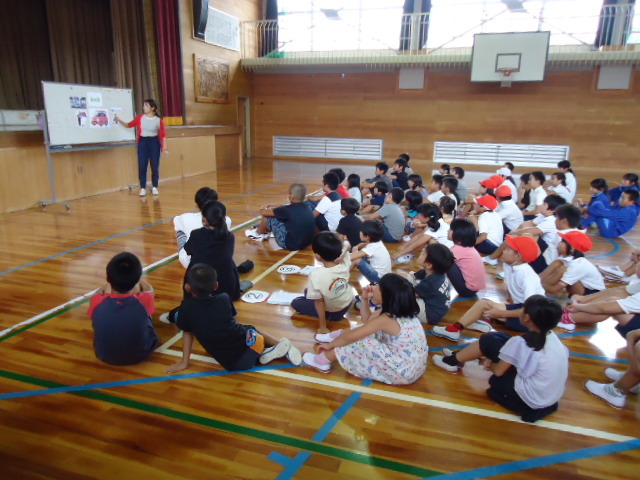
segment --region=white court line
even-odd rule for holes
[[[167,350],[173,345],[181,338],[183,334],[182,331],[181,331],[176,334],[170,339],[155,350],[156,353],[167,353]]]
[[[460,412],[537,427],[595,438],[615,442],[621,442],[635,440],[637,438],[576,426],[541,420],[532,424],[524,422],[517,416],[504,412],[499,412],[421,397],[353,384],[297,374],[282,370],[265,370],[257,372],[251,372],[279,377],[339,389],[416,404]],[[192,355],[192,357],[207,363],[218,364],[212,357],[197,355]],[[181,357],[183,353],[173,350],[166,350],[161,353]]]
[[[0,338],[16,329],[33,323],[39,320],[82,301],[95,294],[100,289],[95,289],[93,290],[42,313],[36,315],[28,319],[10,327],[4,330],[0,331]],[[143,273],[174,258],[177,257],[178,253],[174,253],[143,268]],[[232,228],[231,231],[234,232],[246,225],[252,223],[261,218],[260,215]]]
[[[300,251],[296,250],[291,252],[286,256],[274,264],[266,270],[252,280],[251,281],[254,285],[264,278],[267,275],[277,268]]]

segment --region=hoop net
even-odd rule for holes
[[[502,74],[503,78],[501,81],[501,87],[511,87],[511,74],[518,71],[518,69],[514,68],[499,68],[498,71]]]

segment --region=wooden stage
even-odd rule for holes
[[[462,375],[451,375],[429,364],[425,376],[413,386],[395,387],[356,379],[337,366],[327,375],[279,361],[247,373],[226,373],[197,345],[190,369],[171,376],[163,372],[182,353],[177,328],[157,322],[157,316],[180,303],[183,268],[177,260],[172,216],[194,209],[193,194],[204,185],[217,189],[236,227],[255,221],[260,204],[285,201],[290,179],[273,177],[271,161],[249,161],[241,172],[226,170],[161,184],[158,199],[124,191],[73,201],[70,214],[56,206],[0,216],[0,289],[0,359],[0,465],[5,479],[239,479],[461,479],[484,478],[515,479],[640,479],[640,405],[631,395],[625,410],[615,410],[583,390],[585,380],[605,381],[605,367],[625,368],[624,343],[608,320],[594,329],[580,328],[560,335],[571,351],[570,378],[558,412],[534,425],[526,424],[485,397],[488,375],[479,365],[468,365]],[[124,249],[139,256],[156,291],[157,311],[153,319],[163,344],[147,363],[128,367],[114,367],[100,363],[93,353],[91,324],[87,314],[88,294],[104,283],[106,262]],[[251,258],[257,267],[241,278],[254,281],[257,290],[303,292],[306,276],[277,274],[279,264],[312,265],[311,251],[290,252],[274,249],[272,242],[256,243],[244,237],[243,226],[236,231],[236,264]],[[315,321],[294,315],[289,307],[238,302],[238,319],[278,336],[286,336],[304,351],[314,348]],[[608,240],[595,236],[591,258],[604,265],[616,265],[626,258],[632,244],[640,244],[637,230],[624,239]],[[494,278],[495,268],[487,267],[491,285],[482,296],[504,298],[504,284]],[[457,319],[473,301],[457,301],[446,319]],[[346,328],[359,322],[356,310],[331,328]],[[435,352],[452,343],[428,334],[430,349]],[[321,186],[317,176],[303,178],[312,191]],[[464,342],[474,342],[480,333],[467,331]],[[365,283],[356,271],[351,277],[356,288]],[[393,267],[399,272],[411,270],[410,265]]]

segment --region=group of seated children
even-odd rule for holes
[[[551,330],[558,326],[569,330],[581,323],[594,323],[612,316],[618,321],[618,331],[630,341],[630,355],[636,355],[640,324],[640,281],[615,289],[606,289],[600,272],[583,255],[593,247],[590,238],[577,227],[586,227],[581,210],[569,202],[576,187],[570,165],[559,166],[552,194],[544,191],[545,176],[537,170],[525,178],[518,193],[507,165],[481,184],[481,196],[460,197],[464,169],[443,165],[443,175],[435,174],[427,192],[418,174],[407,174],[408,158],[397,159],[389,177],[386,163],[376,164],[376,177],[358,184],[359,178],[349,177],[349,189],[342,185],[345,175],[340,168],[323,175],[323,196],[309,198],[304,184],[291,184],[286,204],[262,206],[260,224],[246,234],[253,240],[263,240],[272,235],[279,247],[297,251],[310,245],[320,266],[309,274],[307,288],[291,305],[297,313],[317,318],[318,352],[303,354],[285,338],[278,340],[252,326],[238,323],[233,302],[240,297],[238,270],[233,261],[234,240],[226,210],[212,189],[201,189],[196,196],[201,225],[192,217],[174,220],[180,258],[186,268],[182,303],[168,314],[168,320],[183,331],[183,359],[166,370],[171,373],[188,367],[194,338],[227,370],[245,370],[285,356],[296,366],[301,362],[327,373],[335,360],[351,374],[391,384],[413,383],[425,373],[428,348],[423,324],[430,324],[435,335],[457,342],[465,328],[482,332],[481,340],[454,354],[447,349],[432,358],[436,366],[455,373],[468,361],[481,358],[492,375],[488,392],[493,400],[521,415],[525,421],[535,421],[556,410],[568,375],[568,352]],[[92,298],[90,312],[94,324],[96,356],[105,362],[117,365],[136,363],[147,358],[159,342],[150,319],[153,309],[153,289],[141,279],[142,269],[137,257],[124,253],[113,258],[107,268],[108,286]],[[489,254],[484,263],[503,262],[507,297],[506,303],[480,298],[459,320],[440,327],[451,306],[451,287],[462,297],[474,297],[487,286],[482,254]],[[604,372],[615,384],[587,383],[587,390],[614,405],[624,405],[624,395],[638,386],[638,365],[625,372]],[[616,206],[598,182],[592,183],[593,200],[583,210],[598,223],[598,212],[635,209],[638,193],[637,185],[622,185]],[[327,323],[342,319],[355,302],[364,324],[352,330],[330,330]],[[387,190],[379,209],[363,210],[357,196]],[[392,273],[392,259],[409,264],[416,255],[420,270],[405,277]],[[356,267],[370,283],[356,296],[349,274]],[[558,294],[565,289],[572,301],[565,310],[544,294]],[[640,278],[640,251],[622,271],[628,276],[633,269]],[[126,322],[115,338],[108,322],[116,317]],[[526,334],[518,338],[492,331],[495,325]],[[392,257],[385,245],[403,241]],[[443,215],[443,203],[452,209]],[[468,218],[454,218],[458,211]],[[128,342],[122,346],[123,330]]]

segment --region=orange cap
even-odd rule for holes
[[[516,236],[506,235],[506,239],[508,246],[519,253],[524,261],[528,263],[535,261],[540,255],[540,249],[536,241],[532,237],[526,236]]]
[[[494,175],[484,180],[479,182],[482,185],[487,188],[495,189],[499,186],[504,182],[504,179],[500,176],[498,175]]]
[[[511,189],[508,185],[501,185],[495,190],[495,194],[499,197],[503,197],[512,196],[513,193]]]
[[[498,206],[498,202],[496,198],[494,196],[490,195],[483,195],[483,196],[476,199],[476,202],[480,205],[481,205],[490,210],[495,210]]]
[[[591,250],[593,246],[591,238],[582,231],[577,230],[564,233],[558,232],[558,235],[569,243],[572,247],[581,252],[587,252]]]

